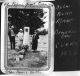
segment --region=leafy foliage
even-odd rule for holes
[[[48,31],[45,29],[41,31],[38,31],[39,36],[40,35],[44,35],[48,34]]]
[[[16,30],[16,34],[19,30],[19,29],[25,27],[25,26],[30,27],[30,34],[34,34],[32,33],[37,29],[44,26],[42,25],[46,22],[44,22],[39,18],[41,18],[45,15],[44,14],[42,9],[9,9],[8,12],[8,16],[9,26],[15,25],[14,26]]]

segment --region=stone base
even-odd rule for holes
[[[24,56],[22,55],[20,55],[16,57],[16,61],[19,62],[20,60],[21,58],[22,60]]]

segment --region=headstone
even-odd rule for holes
[[[29,41],[30,43],[29,38],[29,27],[24,27],[24,36],[23,41],[23,45],[29,45]]]
[[[20,60],[18,56],[16,58],[17,63],[18,61],[19,63],[19,59]]]
[[[19,58],[23,59],[23,55],[19,55]]]
[[[16,56],[16,62],[19,62],[20,60],[21,58],[22,60],[24,56],[22,55],[18,55],[20,56]]]

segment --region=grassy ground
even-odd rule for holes
[[[31,50],[26,52],[24,56],[22,57],[24,58],[19,58],[19,61],[16,60],[16,58],[21,56],[23,55],[19,54],[19,51],[15,50],[11,50],[10,47],[10,43],[8,40],[8,66],[11,67],[21,67],[34,68],[43,68],[47,66],[47,52],[48,54],[47,46],[47,39],[44,37],[40,36],[39,40],[38,41],[38,48],[36,52],[34,52]],[[16,43],[17,45],[17,41],[16,39]],[[46,40],[44,40],[45,38]]]
[[[45,67],[47,64],[47,53],[45,51],[43,55],[43,52],[38,52],[40,51],[36,52],[26,52],[26,53],[23,58],[18,61],[16,61],[15,56],[16,58],[16,53],[14,56],[14,57],[9,58],[8,61],[8,66],[11,67],[23,67],[34,68],[38,68]],[[18,54],[17,54],[18,57],[20,55]]]

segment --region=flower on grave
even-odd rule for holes
[[[23,45],[22,48],[23,49],[26,51],[28,51],[29,46],[27,45]]]

